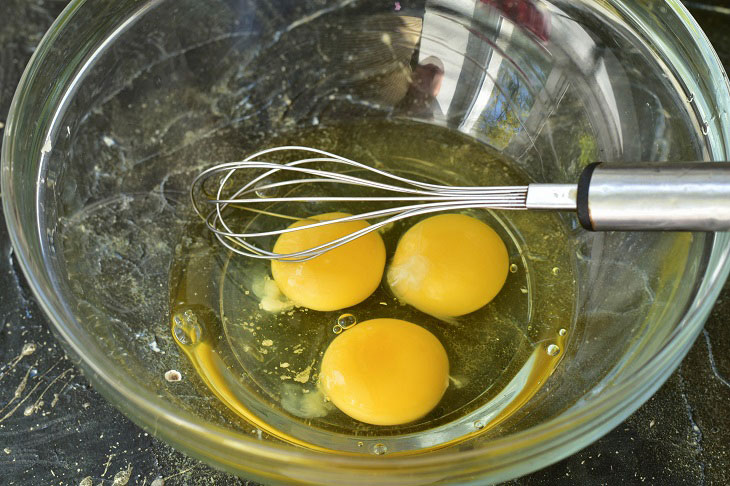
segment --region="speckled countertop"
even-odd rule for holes
[[[187,457],[143,432],[97,394],[56,342],[17,265],[4,224],[0,226],[0,483],[11,485],[164,485],[235,485],[252,483],[215,471],[203,463]],[[730,283],[724,289],[702,333],[684,361],[659,392],[619,427],[587,448],[550,467],[509,483],[521,485],[687,484],[730,485]],[[14,89],[36,44],[67,2],[63,0],[3,0],[0,27],[0,129],[1,133]],[[706,0],[686,3],[708,35],[726,67],[730,67],[730,0]]]

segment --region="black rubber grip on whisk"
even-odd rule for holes
[[[594,162],[585,167],[579,178],[577,186],[576,207],[578,219],[583,228],[593,231],[594,229],[590,215],[589,200],[589,191],[591,179],[595,170],[602,162]]]

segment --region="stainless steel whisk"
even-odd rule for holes
[[[613,164],[594,163],[584,169],[577,184],[548,184],[536,183],[519,186],[466,187],[447,186],[420,182],[387,172],[323,150],[300,146],[282,146],[259,151],[240,161],[218,164],[200,173],[191,184],[190,193],[194,209],[221,243],[236,253],[253,258],[298,261],[308,260],[398,220],[430,213],[480,208],[502,210],[552,210],[576,212],[581,225],[588,230],[672,230],[717,231],[730,229],[730,162]],[[295,205],[322,203],[387,203],[388,207],[297,227],[255,230],[249,227],[254,217],[306,220],[305,216],[299,217],[272,210],[270,206],[285,204],[287,208],[302,209]],[[319,246],[294,253],[284,254],[274,253],[253,243],[293,231],[354,220],[369,220],[370,226]],[[378,195],[332,196],[331,183],[375,190]],[[235,209],[247,211],[251,217],[242,219],[239,211],[235,227],[244,227],[239,231],[233,229],[230,214]],[[293,161],[272,162],[266,157],[294,154]],[[268,197],[271,191],[290,190],[286,195]],[[298,195],[293,193],[301,188],[310,189],[308,194]],[[311,195],[315,186],[327,195]],[[323,167],[343,168],[343,171],[323,170]],[[203,210],[200,197],[209,209]]]

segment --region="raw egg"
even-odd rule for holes
[[[507,279],[509,263],[508,253],[505,244],[492,228],[478,219],[462,214],[444,214],[425,219],[414,225],[401,237],[388,271],[387,279],[391,289],[398,299],[426,313],[436,316],[451,317],[460,316],[474,311],[489,303],[499,292]]]
[[[384,271],[385,261],[385,248],[381,236],[376,232],[371,232],[354,240],[310,260],[299,262],[272,261],[272,275],[282,293],[297,305],[320,311],[330,311],[345,308],[359,303],[371,295],[380,283]],[[281,234],[272,249],[276,253],[289,254],[319,246],[369,226],[365,221],[353,221],[332,224]],[[290,227],[306,226],[315,222],[335,219],[348,216],[350,214],[334,212],[319,215],[294,223]]]
[[[418,325],[398,319],[381,318],[365,321],[344,332],[334,339],[326,350],[322,360],[319,380],[323,392],[335,406],[350,417],[369,424],[380,425],[396,425],[411,422],[424,416],[438,404],[448,386],[449,364],[446,352],[440,341],[429,331]]]

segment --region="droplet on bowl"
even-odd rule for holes
[[[560,336],[565,336],[567,334],[567,330],[563,328],[561,328],[558,333],[559,333]]]
[[[473,425],[477,429],[482,429],[485,427],[485,423],[481,420],[476,420]]]
[[[546,350],[548,355],[553,356],[557,356],[560,352],[560,347],[554,344],[551,344],[547,346]]]
[[[387,446],[381,443],[376,443],[378,444],[374,444],[372,448],[372,452],[377,455],[384,455],[387,451]]]
[[[512,273],[516,273],[518,270],[518,266],[514,263],[510,265],[509,270]]]

